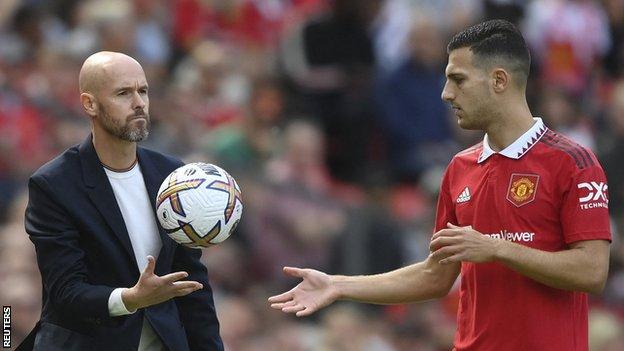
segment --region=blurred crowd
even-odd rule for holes
[[[98,50],[126,52],[143,64],[150,87],[152,133],[143,146],[178,156],[184,160],[216,163],[229,171],[242,186],[245,209],[239,229],[227,242],[204,250],[202,259],[208,268],[227,351],[365,351],[450,350],[455,328],[457,288],[442,300],[410,305],[376,306],[340,303],[304,320],[270,309],[265,299],[297,283],[281,274],[284,265],[309,267],[342,274],[370,274],[389,270],[426,258],[432,232],[436,198],[442,171],[455,153],[480,140],[483,134],[459,130],[447,105],[440,99],[446,61],[445,45],[455,32],[485,19],[505,18],[519,25],[532,51],[532,70],[528,90],[529,103],[534,115],[543,117],[548,126],[595,150],[608,175],[613,236],[609,279],[602,295],[590,297],[590,342],[592,351],[624,350],[624,84],[624,0],[85,0],[2,0],[0,8],[0,302],[13,307],[13,341],[15,346],[39,319],[41,286],[34,250],[23,228],[27,178],[33,171],[66,148],[83,140],[89,132],[89,122],[78,101],[78,72],[85,57]]]

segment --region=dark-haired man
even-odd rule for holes
[[[606,178],[597,160],[590,151],[547,128],[540,118],[533,118],[526,101],[525,92],[531,59],[522,35],[510,22],[494,20],[471,27],[456,35],[448,46],[449,59],[446,71],[447,81],[441,97],[452,105],[461,128],[482,130],[486,133],[482,142],[457,154],[449,165],[443,178],[438,203],[435,233],[430,244],[431,254],[425,261],[383,274],[368,276],[330,276],[312,269],[284,268],[287,274],[302,278],[302,282],[290,291],[270,298],[271,307],[300,316],[308,315],[338,299],[343,299],[382,304],[420,301],[445,296],[461,271],[461,281],[455,350],[587,350],[587,292],[596,293],[602,290],[607,277],[610,235]]]

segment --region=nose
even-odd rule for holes
[[[454,96],[450,90],[448,86],[448,80],[447,80],[441,94],[441,99],[445,101],[450,102],[454,99]]]
[[[142,96],[137,92],[136,91],[133,95],[133,104],[132,108],[135,110],[141,110],[145,108],[146,104],[146,102]]]

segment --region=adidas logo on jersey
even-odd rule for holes
[[[470,191],[468,187],[465,187],[463,191],[461,193],[456,200],[457,203],[464,203],[470,200],[471,198],[471,196]]]

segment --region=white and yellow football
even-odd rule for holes
[[[204,163],[190,163],[175,170],[165,179],[159,189],[156,201],[156,212],[159,222],[171,238],[182,245],[199,249],[220,243],[229,237],[235,229],[241,218],[243,208],[241,190],[236,181],[224,170],[216,165]]]

